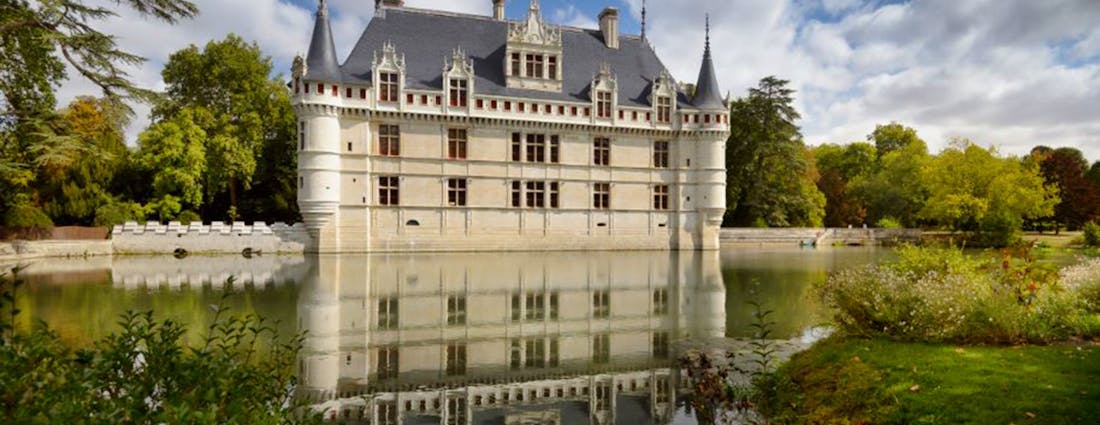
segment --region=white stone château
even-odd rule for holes
[[[697,85],[680,84],[672,77],[645,38],[618,34],[618,10],[609,7],[600,14],[599,31],[551,25],[543,21],[538,1],[531,1],[527,19],[509,22],[503,15],[503,0],[494,0],[494,17],[406,8],[400,0],[378,0],[376,13],[344,64],[337,61],[325,0],[320,2],[308,57],[294,60],[292,101],[299,120],[299,205],[317,252],[668,249],[677,250],[718,249],[719,227],[725,208],[725,142],[728,136],[728,108],[721,98],[707,40]]]

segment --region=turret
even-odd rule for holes
[[[298,202],[304,222],[314,238],[320,240],[321,229],[329,223],[337,212],[340,200],[340,124],[334,102],[339,102],[339,97],[326,95],[336,90],[342,75],[337,60],[329,21],[326,0],[320,0],[311,45],[303,67],[294,71],[296,75],[306,87],[303,91],[305,95],[295,105],[299,118],[300,151],[298,164],[299,178]]]
[[[706,23],[706,38],[704,56],[692,101],[693,106],[705,110],[725,110],[725,106],[722,100],[711,55],[710,42],[709,14]]]
[[[704,117],[703,123],[707,131],[703,132],[697,148],[698,166],[695,171],[696,193],[698,200],[700,243],[696,249],[718,249],[719,230],[726,207],[725,141],[728,136],[725,125],[728,112],[721,96],[711,55],[709,14],[706,19],[706,35],[703,61],[691,105],[698,109]]]

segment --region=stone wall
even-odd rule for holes
[[[232,223],[214,222],[209,225],[194,223],[187,225],[172,221],[166,225],[152,222],[143,225],[133,222],[129,222],[123,225],[115,226],[111,232],[114,254],[171,254],[181,249],[190,254],[202,253],[217,254],[239,254],[248,249],[254,252],[269,253],[304,253],[310,241],[310,237],[303,224],[288,225],[284,223],[275,223],[269,226],[265,223],[255,223],[248,225],[243,222]]]
[[[82,257],[112,255],[112,241],[102,240],[104,241],[17,241],[0,243],[0,260],[19,260],[52,257]]]
[[[820,246],[831,245],[891,245],[902,242],[919,242],[921,237],[921,231],[917,229],[855,229],[837,228],[833,229],[817,228],[722,228],[720,235],[720,242],[724,245],[755,245],[759,246],[776,245],[801,245],[815,243]]]

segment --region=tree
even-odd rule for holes
[[[731,226],[745,226],[762,225],[781,227],[788,226],[820,226],[823,217],[824,197],[815,186],[810,161],[798,127],[795,123],[801,117],[793,105],[794,90],[787,88],[788,81],[772,77],[761,79],[758,87],[750,89],[748,97],[737,99],[731,105],[731,135],[728,143],[726,160],[727,170],[728,208],[724,224]]]
[[[824,222],[828,227],[844,227],[850,225],[860,225],[866,223],[867,210],[862,200],[855,197],[850,185],[855,179],[867,176],[874,171],[877,155],[875,147],[869,143],[858,142],[843,146],[829,144],[821,145],[813,150],[820,176],[817,182],[817,187],[824,195],[826,199]]]
[[[882,140],[887,140],[883,134],[883,128],[889,128],[889,132],[904,134],[904,144],[889,142],[882,143],[889,151],[885,153],[877,151],[878,159],[872,172],[865,175],[855,177],[849,185],[854,197],[867,207],[867,221],[876,224],[885,219],[895,220],[905,227],[916,227],[918,223],[917,213],[924,207],[928,194],[922,178],[922,171],[930,159],[926,143],[917,136],[915,131],[896,123],[885,126],[879,126],[868,138],[875,141],[876,145]]]
[[[896,122],[892,122],[889,124],[876,126],[876,128],[871,134],[867,136],[868,141],[873,142],[880,157],[899,150],[918,142],[925,143],[919,137],[914,129],[905,126]]]
[[[1079,229],[1085,224],[1100,217],[1100,190],[1085,176],[1088,171],[1088,163],[1081,151],[1074,148],[1063,148],[1042,150],[1040,146],[1031,152],[1039,161],[1040,170],[1047,184],[1058,189],[1061,200],[1054,208],[1054,221],[1071,229]]]
[[[79,140],[64,133],[64,123],[56,113],[54,89],[68,76],[66,69],[70,69],[100,87],[107,101],[124,110],[128,110],[124,102],[131,99],[145,101],[152,99],[152,92],[134,85],[125,69],[144,61],[140,57],[119,49],[114,38],[95,29],[94,23],[114,16],[115,12],[105,7],[92,5],[83,0],[53,0],[47,1],[7,0],[0,3],[0,111],[0,213],[17,205],[30,205],[38,202],[32,189],[35,185],[36,170],[45,167],[64,166],[80,157],[100,154],[78,144]],[[171,23],[194,16],[198,10],[191,2],[184,0],[115,0],[143,14]]]
[[[919,214],[922,218],[944,225],[954,230],[977,232],[991,245],[1002,246],[1011,243],[1016,238],[1025,219],[1035,219],[1052,215],[1059,201],[1056,188],[1046,185],[1038,167],[1032,162],[1010,157],[1001,157],[995,148],[984,149],[965,139],[957,140],[929,163],[924,172],[924,179],[929,191],[929,200]]]
[[[1087,173],[1086,178],[1093,183],[1094,186],[1100,191],[1100,161],[1096,161],[1091,167]]]
[[[270,76],[273,68],[271,59],[265,56],[255,43],[249,44],[235,34],[223,40],[210,42],[202,49],[193,45],[172,54],[162,73],[167,86],[167,100],[156,107],[153,114],[156,121],[169,119],[184,110],[203,111],[199,116],[204,117],[198,124],[206,134],[205,149],[207,166],[203,176],[205,195],[206,215],[221,215],[231,208],[250,218],[297,218],[293,174],[296,169],[295,118],[284,82]],[[239,202],[243,191],[248,202]]]
[[[195,208],[201,207],[203,203],[203,175],[207,168],[207,154],[205,144],[208,136],[198,123],[210,119],[203,116],[207,112],[184,109],[174,118],[154,124],[139,136],[138,164],[152,175],[153,200],[147,208],[150,214],[163,220],[176,218],[185,206]]]

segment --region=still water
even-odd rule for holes
[[[190,323],[195,341],[214,315],[211,305],[220,303],[226,278],[235,277],[234,295],[226,301],[235,313],[253,313],[277,321],[282,333],[308,332],[299,361],[301,392],[351,422],[426,424],[624,423],[694,423],[678,404],[680,373],[673,363],[679,342],[751,336],[752,310],[747,303],[755,299],[774,312],[776,338],[797,338],[826,318],[810,290],[832,271],[878,262],[892,255],[887,249],[736,249],[704,253],[639,252],[379,255],[302,257],[129,257],[29,262],[23,275],[29,283],[17,293],[24,327],[43,320],[71,344],[83,345],[114,332],[119,315],[128,310],[154,310],[158,317]]]

